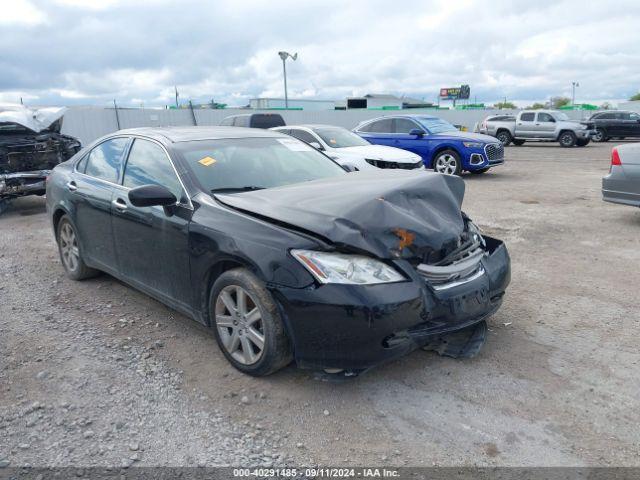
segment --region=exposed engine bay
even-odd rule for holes
[[[44,195],[46,178],[55,166],[68,159],[80,150],[81,144],[76,138],[60,133],[65,108],[47,108],[33,110],[20,106],[0,106],[0,200],[27,195]]]

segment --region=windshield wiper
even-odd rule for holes
[[[226,193],[241,192],[261,190],[267,188],[262,186],[241,186],[239,187],[224,187],[212,189],[210,193]]]

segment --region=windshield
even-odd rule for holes
[[[438,118],[430,117],[418,117],[418,121],[432,134],[435,134],[453,131],[457,131],[457,128],[453,125],[446,121]]]
[[[308,145],[294,138],[236,138],[228,139],[183,142],[175,144],[175,148],[183,158],[204,191],[208,192],[223,191],[229,193],[269,188],[346,174],[340,166]]]
[[[322,128],[314,128],[313,131],[328,145],[333,148],[340,148],[371,145],[371,144],[354,133],[344,128],[320,127]]]
[[[557,120],[565,121],[569,121],[570,120],[568,116],[565,113],[561,112],[554,112],[553,115]]]

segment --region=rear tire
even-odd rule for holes
[[[61,261],[68,277],[77,281],[82,280],[96,276],[100,274],[98,270],[88,267],[84,261],[82,252],[75,227],[71,222],[68,215],[63,215],[58,223],[56,231],[56,239],[58,246]]]
[[[561,133],[558,139],[559,143],[562,147],[569,148],[575,146],[577,140],[576,136],[573,132],[569,131],[566,131]]]
[[[241,372],[254,376],[266,376],[288,365],[293,360],[292,349],[276,304],[271,295],[257,277],[246,268],[237,268],[224,273],[214,282],[209,299],[209,317],[218,345],[229,362]]]
[[[524,144],[525,142],[525,140],[521,139],[513,139],[512,142],[515,146],[520,146]]]
[[[509,131],[505,130],[502,130],[497,133],[496,138],[501,142],[504,147],[508,146],[513,140],[512,136]]]

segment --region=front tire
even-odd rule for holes
[[[608,139],[606,135],[604,130],[597,128],[599,129],[596,129],[595,133],[592,138],[594,142],[604,142],[608,141]]]
[[[460,157],[457,152],[451,149],[446,149],[437,154],[433,162],[433,170],[438,173],[454,175],[461,175],[462,167]]]
[[[509,131],[505,130],[502,130],[497,133],[496,138],[501,142],[504,147],[508,146],[513,140],[512,136]]]
[[[576,136],[573,132],[569,131],[566,131],[561,133],[558,139],[559,143],[562,147],[569,148],[575,146],[577,140]]]
[[[245,268],[237,268],[223,273],[215,282],[211,290],[209,301],[210,323],[213,327],[218,345],[229,362],[241,372],[254,376],[264,376],[273,373],[289,364],[292,359],[292,350],[278,309],[271,295],[257,277]]]

